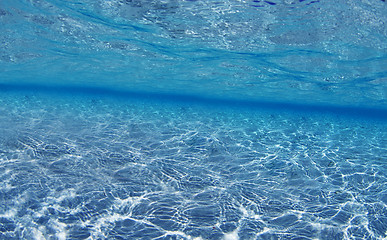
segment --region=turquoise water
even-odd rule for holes
[[[0,239],[336,239],[383,239],[387,237],[387,3],[380,0],[329,1],[307,0],[238,1],[74,0],[2,0],[0,7]]]

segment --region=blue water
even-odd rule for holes
[[[301,0],[239,1],[115,0],[1,0],[0,9],[0,239],[298,239],[387,239],[387,2],[379,0],[343,0],[335,1]]]

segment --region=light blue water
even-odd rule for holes
[[[386,239],[387,232],[387,3],[380,0],[321,1],[311,0],[233,1],[89,0],[1,0],[0,8],[0,239],[336,239]]]

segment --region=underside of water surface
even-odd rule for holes
[[[0,5],[0,239],[223,239],[387,239],[387,2],[380,0],[267,0],[229,0],[223,1],[175,0],[1,0]]]
[[[0,4],[0,44],[0,79],[2,83],[87,86],[158,93],[162,92],[230,99],[242,99],[319,104],[360,106],[387,108],[387,66],[387,3],[377,0],[324,1],[308,0],[236,1],[118,0],[3,0]]]

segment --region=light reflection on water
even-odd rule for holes
[[[74,1],[51,0],[47,1],[3,0],[0,4],[0,83],[20,83],[114,88],[120,90],[162,92],[244,100],[260,100],[386,108],[387,36],[387,4],[379,0],[354,0],[330,2],[309,0],[301,1],[288,0],[258,1],[169,1],[78,0]]]

